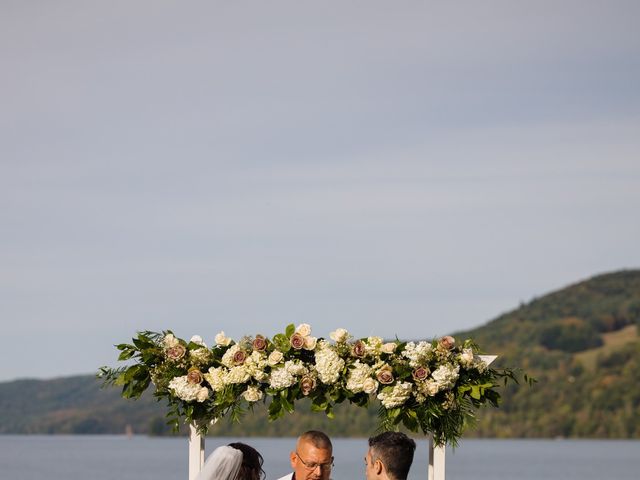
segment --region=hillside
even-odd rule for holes
[[[476,428],[468,431],[468,436],[503,437],[555,437],[640,438],[640,340],[637,329],[640,322],[640,270],[628,270],[598,276],[540,297],[475,329],[454,334],[458,339],[473,338],[489,353],[499,354],[501,365],[520,366],[539,381],[534,387],[510,387],[503,391],[503,403],[500,409],[486,409],[480,412]],[[23,380],[0,383],[0,433],[123,433],[128,424],[134,432],[160,434],[169,432],[163,421],[164,409],[150,394],[137,401],[122,400],[117,389],[99,389],[100,382],[90,375],[47,380]],[[376,411],[341,405],[336,410],[336,422],[300,407],[296,414],[270,424],[264,414],[247,415],[240,426],[223,421],[215,426],[212,433],[219,435],[294,435],[307,428],[320,428],[335,436],[368,436],[376,427]]]
[[[640,270],[627,270],[595,277],[533,300],[479,328],[456,334],[456,336],[473,338],[489,352],[500,353],[500,365],[519,365],[539,380],[534,388],[509,388],[504,394],[503,408],[482,412],[475,435],[496,437],[563,437],[640,438],[640,340],[638,334],[640,319]]]

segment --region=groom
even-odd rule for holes
[[[278,480],[329,480],[333,465],[332,444],[329,438],[325,433],[319,431],[311,430],[302,434],[297,440],[295,451],[290,452],[290,460],[293,473],[283,476]]]
[[[365,471],[367,480],[406,480],[412,463],[416,446],[415,441],[404,434],[399,432],[384,432],[376,436],[369,438],[369,448],[365,460]]]

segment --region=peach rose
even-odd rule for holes
[[[299,333],[296,332],[291,336],[290,341],[291,346],[295,349],[298,350],[302,349],[304,347],[305,341],[304,337]]]
[[[261,352],[265,351],[267,347],[267,343],[265,337],[264,337],[260,335],[256,335],[255,339],[253,341],[253,349],[256,351]]]
[[[455,344],[455,339],[451,336],[445,336],[440,339],[440,345],[446,349],[450,350]]]
[[[392,368],[388,365],[384,365],[377,373],[377,380],[382,384],[387,385],[393,383],[395,379],[393,375]]]
[[[413,379],[417,381],[425,381],[428,376],[430,372],[427,368],[420,366],[413,370],[412,375]]]
[[[316,381],[311,376],[305,375],[300,381],[300,386],[302,394],[306,396],[310,394],[315,388],[316,384]]]
[[[179,344],[175,345],[166,349],[166,355],[168,359],[176,361],[179,360],[184,357],[185,353],[186,353],[186,349],[183,345]]]
[[[247,357],[247,355],[245,351],[241,350],[237,350],[234,354],[232,360],[232,361],[234,365],[242,365],[245,361]]]
[[[366,347],[364,343],[360,340],[358,340],[353,344],[352,351],[353,356],[358,357],[360,358],[364,356],[366,351]]]
[[[203,375],[200,370],[196,369],[190,369],[187,375],[187,379],[188,383],[193,384],[200,384],[204,381]]]

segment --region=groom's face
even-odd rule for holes
[[[330,477],[333,459],[331,450],[316,447],[310,442],[303,441],[298,443],[296,451],[291,453],[290,459],[292,467],[294,471],[296,480],[328,480]]]

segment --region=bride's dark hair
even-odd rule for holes
[[[262,468],[264,460],[261,454],[254,448],[246,444],[239,442],[229,443],[229,446],[238,449],[243,453],[243,458],[241,467],[236,480],[261,480],[265,478],[265,473]]]

